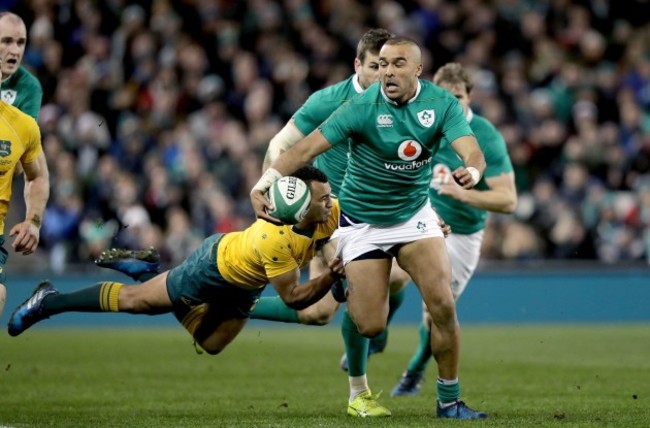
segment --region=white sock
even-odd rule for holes
[[[350,396],[349,401],[351,401],[357,396],[363,392],[368,391],[369,389],[367,380],[367,376],[365,374],[360,376],[349,376]]]

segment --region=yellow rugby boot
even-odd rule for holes
[[[378,403],[378,399],[381,393],[373,395],[369,389],[356,396],[353,400],[349,402],[347,411],[348,415],[352,416],[365,418],[368,417],[387,417],[392,415],[391,411],[385,407]]]

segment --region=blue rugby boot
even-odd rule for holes
[[[409,396],[413,396],[419,394],[422,384],[424,380],[424,374],[406,371],[402,376],[397,386],[395,386],[391,392],[391,397]]]
[[[467,406],[464,402],[460,400],[456,400],[453,404],[443,407],[442,408],[440,402],[437,403],[437,417],[440,418],[463,419],[463,420],[478,419],[485,419],[489,416],[486,413],[474,410]]]
[[[59,293],[48,279],[40,283],[30,297],[19,306],[15,310],[12,314],[8,323],[8,333],[12,336],[17,336],[30,327],[41,320],[49,318],[49,316],[44,314],[42,308],[42,303],[45,298],[50,295],[59,294]]]
[[[103,251],[95,261],[96,265],[102,267],[118,271],[140,282],[142,276],[146,274],[152,276],[160,272],[160,256],[158,252],[155,248],[151,248],[142,250],[130,250],[118,248]]]

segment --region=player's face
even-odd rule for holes
[[[422,72],[421,54],[417,46],[409,44],[401,44],[397,45],[384,45],[381,50],[379,55],[380,69],[380,77],[383,90],[386,96],[391,100],[401,104],[405,103],[414,96],[417,89],[418,79]]]
[[[309,210],[306,217],[313,223],[325,223],[329,219],[333,205],[330,183],[324,183],[313,181],[310,184],[311,202]]]
[[[1,70],[3,79],[15,73],[21,63],[24,54],[27,37],[26,36],[26,29],[24,23],[15,19],[10,16],[4,16],[0,21],[0,56],[2,59]]]
[[[363,63],[357,58],[355,60],[355,71],[358,76],[358,79],[360,84],[364,90],[374,83],[379,79],[379,56],[368,51],[365,56],[365,59]]]
[[[451,84],[442,82],[437,85],[448,91],[457,98],[461,105],[466,115],[469,108],[470,98],[466,88],[464,84]]]

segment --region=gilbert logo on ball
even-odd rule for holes
[[[311,196],[308,186],[304,181],[296,177],[290,176],[285,176],[276,181],[269,190],[268,195],[270,201],[275,208],[274,210],[268,212],[268,214],[278,219],[286,224],[296,224],[303,220],[308,212]]]

